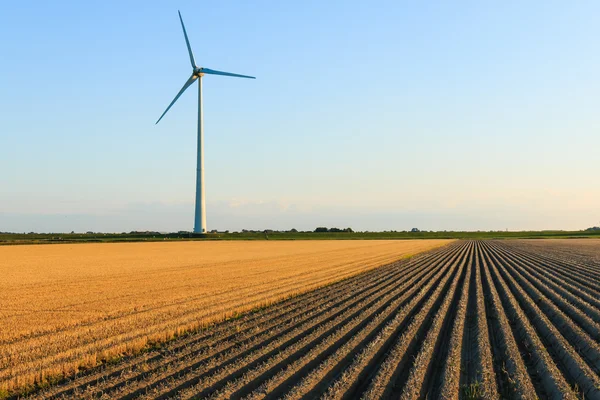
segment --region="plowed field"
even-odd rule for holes
[[[176,339],[159,348],[86,373],[75,379],[35,395],[46,398],[68,397],[129,399],[136,398],[229,398],[270,399],[323,398],[327,399],[386,398],[513,398],[600,399],[600,267],[597,256],[600,251],[600,241],[551,243],[520,241],[459,241],[413,258],[377,268],[216,325],[204,331]]]

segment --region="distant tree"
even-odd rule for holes
[[[298,233],[298,231],[294,228],[293,228],[288,232],[293,233]]]
[[[344,228],[344,232],[351,233],[353,233],[353,230],[349,227],[345,229]]]
[[[415,232],[419,232],[421,231],[417,228],[413,228],[412,227],[411,232],[417,233]]]
[[[328,232],[328,228],[324,227],[317,227],[314,232],[319,233]]]

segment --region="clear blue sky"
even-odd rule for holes
[[[191,73],[176,9],[182,12],[199,66],[257,76],[257,81],[209,76],[204,81],[208,229],[312,229],[317,225],[351,227],[358,230],[409,229],[580,229],[600,223],[600,99],[600,1],[417,2],[312,1],[142,2],[1,2],[0,14],[0,231],[67,231],[192,230],[195,182],[196,92],[191,88],[156,127],[154,123]]]

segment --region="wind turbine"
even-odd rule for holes
[[[202,78],[205,74],[212,75],[218,75],[242,78],[256,79],[255,77],[214,70],[197,66],[192,51],[186,30],[180,12],[178,11],[180,20],[189,54],[191,64],[193,71],[190,77],[158,120],[156,124],[160,121],[182,94],[189,87],[197,80],[198,82],[198,122],[197,131],[198,135],[197,146],[197,156],[195,210],[194,233],[207,233],[206,219],[205,186],[204,174],[203,139],[203,119],[202,96]]]

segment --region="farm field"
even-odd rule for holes
[[[283,301],[266,308],[215,325],[209,329],[174,340],[161,347],[85,373],[75,379],[34,395],[41,398],[181,398],[229,398],[270,399],[323,398],[327,399],[382,398],[515,398],[600,399],[600,265],[597,259],[600,241],[588,241],[458,241],[431,251],[350,277],[345,280]]]
[[[95,365],[114,362],[122,355],[135,353],[139,350],[246,311],[314,289],[420,252],[448,244],[450,240],[342,241],[176,242],[1,246],[0,251],[0,316],[2,323],[0,330],[0,398],[13,389],[36,385],[41,386]]]

